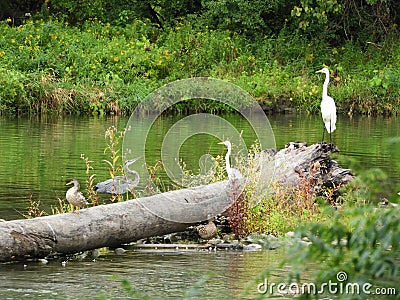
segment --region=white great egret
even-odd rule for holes
[[[67,190],[66,194],[66,198],[68,202],[72,205],[72,212],[74,212],[74,207],[76,206],[79,208],[88,204],[88,203],[84,196],[79,190],[80,186],[79,182],[75,179],[73,179],[68,183],[66,185],[74,184],[74,186]]]
[[[230,167],[230,159],[231,151],[232,147],[230,141],[227,140],[223,142],[218,143],[220,144],[224,144],[227,148],[228,149],[227,153],[225,157],[226,165],[226,170],[228,174],[229,181],[237,180],[241,180],[243,177],[239,170]]]
[[[96,193],[119,194],[124,194],[131,190],[139,184],[140,178],[138,172],[132,170],[128,167],[141,157],[137,157],[126,161],[124,164],[124,170],[125,172],[134,176],[134,180],[132,180],[126,176],[117,176],[112,179],[107,180],[99,183],[95,186]]]
[[[324,73],[326,76],[323,86],[321,106],[321,112],[323,121],[326,129],[330,135],[330,143],[332,143],[332,132],[335,131],[336,127],[336,106],[334,101],[327,93],[328,85],[330,77],[329,74],[329,70],[326,68],[324,68],[320,70],[315,73]],[[326,130],[323,130],[322,142],[324,142],[324,131]]]

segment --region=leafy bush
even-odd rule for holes
[[[332,224],[309,224],[299,229],[297,233],[311,242],[310,246],[299,245],[293,248],[288,255],[288,262],[296,268],[292,273],[292,279],[303,281],[303,275],[305,271],[305,267],[311,263],[318,264],[318,268],[313,271],[310,278],[309,269],[307,273],[307,282],[313,282],[318,286],[330,281],[336,283],[340,282],[337,277],[340,271],[348,274],[345,283],[357,283],[361,286],[365,283],[371,283],[374,288],[379,287],[390,288],[397,287],[399,268],[397,257],[400,250],[400,226],[397,209],[376,209],[369,206],[349,209],[337,215]],[[315,298],[315,296],[304,293],[301,298]],[[368,296],[360,295],[361,299]]]
[[[239,85],[254,96],[267,108],[282,100],[297,108],[313,112],[319,109],[322,81],[314,72],[325,64],[331,69],[331,81],[328,92],[335,100],[339,109],[351,113],[379,113],[396,114],[400,108],[398,81],[399,57],[400,49],[395,36],[380,45],[368,44],[367,50],[356,43],[349,42],[339,47],[334,47],[322,40],[308,41],[299,34],[294,36],[285,29],[276,37],[270,36],[260,37],[251,41],[245,36],[229,30],[216,30],[193,19],[176,22],[173,27],[162,29],[145,21],[135,20],[121,28],[95,19],[81,24],[80,28],[68,26],[57,21],[28,21],[19,27],[11,27],[5,22],[0,23],[2,34],[0,38],[0,65],[11,76],[3,76],[4,93],[12,93],[6,99],[20,110],[30,110],[34,112],[44,112],[50,110],[69,112],[108,113],[114,114],[129,113],[140,100],[150,92],[165,83],[178,79],[199,76],[210,76],[228,80]],[[217,111],[221,109],[210,102],[209,109]],[[29,78],[29,83],[25,84],[22,78]]]
[[[17,71],[9,70],[0,67],[0,115],[2,111],[13,113],[19,110],[26,108],[26,93],[24,87],[25,80],[25,76],[21,73]]]

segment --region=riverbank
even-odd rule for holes
[[[5,21],[1,22],[2,34],[0,40],[0,114],[22,114],[26,113],[41,114],[51,112],[62,114],[129,115],[140,101],[157,88],[172,81],[191,77],[204,76],[227,80],[241,87],[252,95],[267,112],[298,110],[312,112],[319,110],[323,78],[314,72],[326,64],[332,72],[329,93],[335,100],[340,112],[350,114],[398,114],[400,108],[399,71],[400,44],[398,37],[387,37],[383,44],[359,44],[351,41],[337,47],[321,40],[310,41],[301,36],[282,33],[278,36],[265,36],[251,41],[239,33],[226,30],[217,30],[197,26],[188,21],[176,23],[174,27],[162,29],[150,23],[138,20],[123,27],[94,21],[87,22],[80,27],[73,27],[57,21],[28,20],[24,25],[12,27]],[[193,100],[172,107],[177,111],[224,111],[228,109],[217,103]]]

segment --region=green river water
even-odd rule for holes
[[[267,268],[272,268],[277,277],[283,276],[286,271],[277,265],[284,255],[281,250],[255,252],[172,251],[162,252],[128,252],[121,256],[110,252],[104,253],[97,260],[71,261],[63,268],[60,261],[55,260],[46,265],[33,262],[0,265],[0,299],[127,299],[128,295],[140,299],[145,294],[152,299],[182,298],[182,295],[198,292],[197,299],[228,299],[253,298],[257,293],[257,277]],[[104,118],[68,116],[64,117],[0,118],[0,219],[8,220],[22,218],[29,205],[29,198],[39,202],[49,214],[52,206],[57,205],[57,198],[65,197],[67,179],[76,178],[84,183],[86,177],[84,161],[79,157],[82,153],[92,161],[97,180],[101,181],[109,178],[107,166],[102,160],[108,158],[104,151],[106,146],[105,131],[111,124],[122,130],[127,124],[128,118]],[[398,118],[373,117],[355,117],[339,116],[336,130],[333,134],[333,140],[341,152],[333,156],[343,167],[351,168],[356,175],[378,167],[389,176],[379,188],[379,197],[386,197],[396,202],[400,188],[400,143],[394,142],[400,135],[400,124]],[[306,141],[310,144],[321,141],[322,127],[320,116],[301,114],[268,116],[274,135],[276,146],[280,150],[288,141]],[[172,136],[180,144],[179,159],[186,163],[186,167],[197,172],[199,159],[204,155],[224,155],[226,150],[215,136],[204,134],[204,131],[220,134],[223,129],[211,121],[208,128],[188,137],[188,131],[179,130],[185,137]],[[160,159],[164,136],[182,116],[165,116],[157,119],[146,136],[145,160],[148,165],[153,165]],[[243,138],[248,145],[255,141],[255,137],[245,120],[235,115],[221,115],[243,133]],[[132,296],[132,292],[127,292],[120,282],[125,279],[140,291],[137,296]],[[168,174],[159,174],[161,180],[168,184]],[[204,281],[199,290],[195,286]],[[240,296],[247,286],[248,292]],[[133,129],[139,131],[143,129],[138,127]]]

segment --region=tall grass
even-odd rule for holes
[[[158,87],[173,80],[197,76],[210,76],[228,80],[241,86],[267,107],[271,107],[283,99],[288,100],[294,108],[314,112],[319,106],[322,81],[314,72],[325,64],[332,70],[332,80],[328,92],[336,99],[339,109],[345,112],[370,114],[377,113],[397,114],[400,106],[399,77],[399,64],[400,49],[397,36],[389,39],[382,45],[359,45],[353,41],[336,47],[321,41],[309,41],[300,36],[282,32],[279,36],[260,37],[256,40],[250,40],[238,33],[227,30],[213,30],[206,26],[183,21],[163,30],[151,24],[138,20],[124,27],[101,23],[96,20],[87,22],[81,27],[72,27],[57,21],[43,21],[37,20],[15,27],[10,27],[5,21],[0,23],[0,112],[20,112],[43,113],[53,111],[61,113],[110,114],[129,114],[146,95]],[[216,103],[210,103],[211,109]]]

